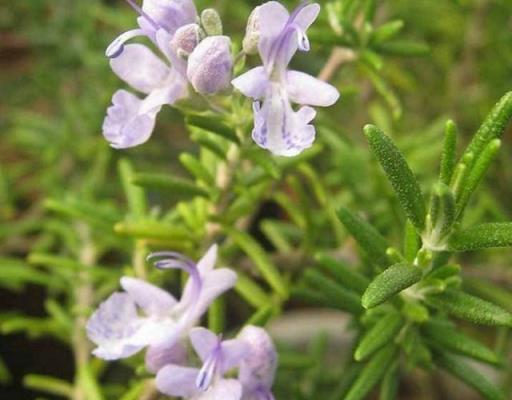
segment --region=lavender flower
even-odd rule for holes
[[[189,58],[188,62],[187,75],[190,82],[197,92],[203,94],[213,94],[225,88],[229,85],[231,79],[232,59],[230,49],[230,39],[226,36],[211,36],[203,40],[195,49]]]
[[[154,128],[156,116],[164,104],[172,105],[187,94],[186,61],[179,58],[170,45],[173,36],[180,27],[195,22],[197,15],[193,0],[145,0],[141,9],[133,0],[126,0],[140,15],[138,19],[139,28],[125,32],[115,39],[107,49],[106,55],[111,58],[111,67],[116,74],[136,90],[148,96],[143,100],[124,90],[120,90],[115,93],[103,124],[103,134],[114,148],[129,148],[142,144],[148,140]],[[124,45],[129,40],[139,35],[148,36],[166,58],[166,63],[158,57],[147,47],[139,44]]]
[[[259,327],[253,326],[245,326],[238,336],[239,339],[247,343],[249,350],[240,364],[238,378],[243,386],[243,400],[273,400],[274,397],[271,391],[277,366],[277,354],[272,340],[265,330]]]
[[[315,128],[309,124],[314,118],[316,114],[315,110],[308,106],[330,106],[338,100],[339,94],[336,88],[305,73],[287,70],[289,62],[297,50],[308,51],[310,47],[306,32],[318,15],[320,7],[317,3],[308,5],[305,1],[290,15],[282,5],[275,1],[269,1],[255,9],[251,16],[245,44],[249,51],[256,40],[263,66],[257,67],[234,79],[231,83],[245,95],[256,100],[253,104],[255,124],[252,136],[258,145],[269,150],[275,155],[290,156],[296,155],[312,145],[315,137]],[[290,102],[306,106],[294,111]]]
[[[156,262],[156,266],[163,269],[176,268],[184,270],[190,274],[179,303],[173,296],[159,288],[139,279],[125,277],[121,278],[121,285],[126,292],[112,294],[90,318],[87,324],[88,337],[98,346],[92,353],[101,358],[110,360],[128,357],[149,346],[147,357],[148,369],[155,371],[168,362],[182,359],[183,353],[177,345],[180,338],[184,336],[206,310],[213,300],[227,290],[234,286],[237,274],[226,268],[214,269],[218,249],[214,244],[196,265],[190,260],[176,253],[155,253],[151,257],[166,257]]]
[[[181,397],[196,400],[239,400],[242,395],[242,384],[236,380],[223,378],[224,374],[228,371],[239,365],[249,350],[248,345],[244,340],[236,339],[222,341],[221,337],[204,328],[193,328],[190,333],[190,339],[193,347],[203,363],[201,369],[192,368],[175,365],[167,365],[158,372],[156,379],[157,388],[162,392],[170,396]]]

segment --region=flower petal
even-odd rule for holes
[[[215,299],[234,286],[238,277],[235,272],[226,268],[221,268],[212,271],[205,276],[203,280],[203,286],[200,293],[199,298],[194,308],[195,319],[200,317],[208,308]]]
[[[302,72],[296,71],[288,71],[286,75],[286,87],[289,98],[292,102],[304,105],[319,106],[329,106],[335,103],[339,98],[339,91],[333,86],[312,76]]]
[[[139,44],[129,44],[124,47],[124,50],[118,57],[111,59],[110,64],[112,69],[118,76],[137,90],[146,94],[162,86],[169,74],[170,68],[147,47]]]
[[[247,342],[243,340],[239,339],[232,339],[230,340],[226,340],[221,343],[222,359],[222,368],[221,373],[224,373],[234,368],[239,365],[246,355],[250,353],[250,348]]]
[[[293,156],[298,154],[313,144],[315,137],[315,127],[309,124],[315,115],[314,109],[307,107],[303,107],[299,112],[295,112],[290,105],[287,91],[279,83],[274,83],[267,91],[265,99],[261,108],[258,102],[254,104],[254,114],[255,124],[252,136],[256,143],[261,147],[267,149],[276,155],[285,156]]]
[[[140,320],[137,313],[135,304],[128,294],[124,293],[114,293],[105,301],[101,303],[99,307],[88,320],[86,328],[88,337],[92,341],[98,346],[92,353],[101,358],[110,360],[128,357],[134,354],[144,347],[140,345],[130,343],[130,339],[136,334],[140,327]]]
[[[242,387],[241,383],[237,380],[233,379],[223,379],[214,384],[209,390],[205,392],[194,398],[194,400],[239,400],[242,395]]]
[[[232,85],[244,95],[251,98],[256,99],[260,99],[264,96],[266,88],[268,84],[268,78],[266,73],[264,67],[260,66],[252,69],[232,80]]]
[[[301,29],[301,30],[305,32],[317,18],[320,12],[321,7],[318,3],[315,3],[307,5],[298,12],[294,19],[294,23],[296,23]]]
[[[276,1],[270,1],[265,3],[259,7],[258,12],[259,38],[259,42],[258,46],[260,54],[264,63],[267,63],[270,58],[271,54],[270,54],[276,38],[280,35],[287,23],[289,18],[289,14],[287,10],[283,5]]]
[[[204,362],[219,343],[219,337],[208,329],[201,327],[196,327],[191,330],[189,334],[192,346],[199,357]]]
[[[149,346],[145,356],[145,364],[148,371],[155,374],[166,365],[173,364],[182,365],[186,363],[187,355],[187,349],[180,343],[175,343],[170,345],[166,344],[154,345]]]
[[[107,110],[107,114],[104,120],[102,128],[104,137],[109,141],[112,147],[117,148],[127,148],[136,146],[143,143],[149,139],[153,130],[155,122],[155,117],[159,109],[154,110],[150,113],[144,114],[139,114],[143,101],[132,94],[124,90],[118,90],[114,95],[112,99],[112,105]]]
[[[159,391],[169,396],[189,398],[193,397],[198,391],[195,385],[195,381],[199,371],[198,369],[185,367],[174,365],[167,365],[158,371],[156,378],[156,386]]]
[[[167,292],[149,283],[142,280],[130,277],[122,277],[120,281],[122,287],[130,296],[137,305],[149,316],[159,316],[168,314],[176,304],[177,302],[175,298]]]
[[[197,16],[197,12],[193,0],[144,0],[142,8],[151,18],[155,22],[171,34],[174,34],[178,28],[184,25],[195,22]],[[146,21],[142,17],[138,19],[141,25],[145,25]]]
[[[218,248],[217,244],[213,244],[207,251],[205,255],[199,260],[197,264],[197,268],[201,275],[203,275],[214,269],[217,258]]]

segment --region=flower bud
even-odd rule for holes
[[[226,36],[210,36],[201,41],[189,57],[187,69],[187,77],[194,88],[198,93],[205,94],[212,94],[226,88],[229,84],[231,78],[232,62],[233,64],[230,48],[230,39]]]
[[[246,54],[253,55],[258,52],[259,32],[259,6],[252,11],[249,17],[246,29],[246,33],[243,42],[243,50]]]
[[[265,330],[259,327],[248,325],[238,334],[238,339],[244,340],[249,346],[249,353],[244,359],[239,368],[239,379],[248,391],[264,388],[270,389],[272,386],[277,366],[277,354],[272,340]]]
[[[188,24],[179,28],[175,33],[172,39],[170,44],[173,51],[181,57],[188,57],[194,50],[199,43],[201,39],[201,28],[196,24]]]
[[[222,21],[219,15],[216,10],[209,8],[211,9],[205,9],[201,14],[201,24],[207,35],[210,36],[222,35],[223,31]]]

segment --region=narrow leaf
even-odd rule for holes
[[[364,336],[358,345],[355,352],[354,357],[357,361],[362,361],[389,342],[392,341],[395,336],[403,325],[403,321],[399,313],[395,312],[391,312],[380,319]]]
[[[412,263],[414,260],[420,248],[421,244],[420,238],[414,227],[411,222],[407,219],[404,232],[404,241],[403,248],[404,256],[406,260]]]
[[[355,293],[344,288],[322,274],[315,270],[308,269],[305,274],[305,281],[320,290],[326,298],[330,301],[330,305],[334,307],[348,311],[354,314],[359,314],[363,311],[361,307],[361,301],[359,296]]]
[[[271,297],[255,282],[251,278],[240,272],[237,272],[238,278],[235,287],[235,291],[251,305],[256,308],[260,309],[267,306],[272,303]]]
[[[44,392],[58,396],[69,398],[71,399],[74,393],[73,386],[69,383],[63,380],[51,376],[32,374],[24,376],[23,381],[24,386],[30,389]]]
[[[480,155],[475,161],[464,182],[460,195],[457,200],[458,211],[459,215],[463,212],[471,196],[483,178],[493,160],[494,160],[501,146],[501,142],[499,139],[495,139],[485,146]]]
[[[400,151],[396,147],[391,140],[381,130],[376,127],[368,124],[364,129],[365,134],[369,142],[371,150],[379,161],[381,165],[388,177],[407,216],[420,233],[424,230],[426,212],[424,199],[417,181]]]
[[[496,385],[488,381],[482,374],[460,359],[451,355],[444,353],[438,353],[436,360],[439,365],[480,393],[485,399],[492,400],[505,400],[505,396],[496,386]]]
[[[121,159],[118,164],[118,168],[123,188],[130,212],[135,217],[142,217],[146,211],[146,203],[145,194],[143,189],[133,184],[135,173],[131,164],[127,159]]]
[[[201,180],[208,185],[212,186],[215,184],[215,180],[213,176],[203,164],[196,158],[191,155],[187,153],[182,153],[179,157],[179,159],[182,164],[196,179]]]
[[[393,358],[395,353],[395,345],[391,345],[385,347],[378,352],[374,356],[365,366],[355,381],[344,399],[345,400],[361,400],[366,398],[366,396],[371,390],[383,377],[386,371],[385,366],[389,365]]]
[[[512,222],[507,222],[505,223],[489,223],[477,225],[466,229],[461,230],[452,235],[449,241],[449,249],[453,251],[465,251],[476,250],[485,248],[508,247],[512,246]]]
[[[374,48],[379,53],[387,55],[404,56],[425,56],[430,53],[430,49],[428,45],[424,43],[420,42],[404,40],[396,40],[392,41],[388,41],[375,45]]]
[[[496,353],[481,343],[452,328],[438,324],[432,323],[424,324],[423,331],[430,340],[430,343],[434,346],[441,349],[446,349],[482,361],[493,364],[499,364],[499,360]]]
[[[378,231],[371,225],[345,208],[340,208],[338,212],[338,217],[349,232],[355,239],[364,251],[376,265],[383,266],[388,264],[388,257],[386,253],[388,247],[389,247],[386,241]]]
[[[500,307],[474,296],[470,295],[458,290],[448,289],[444,292],[436,295],[432,295],[427,298],[427,302],[433,306],[458,318],[465,319],[478,324],[489,325],[508,326],[512,327],[512,314]]]
[[[397,359],[388,369],[384,377],[380,389],[379,400],[396,400],[397,396],[399,384],[399,363]]]
[[[452,120],[448,120],[446,124],[445,129],[443,149],[441,161],[440,176],[439,180],[446,185],[449,185],[455,168],[456,163],[456,159],[457,135],[458,135],[457,128],[455,124]]]
[[[186,121],[187,125],[193,126],[211,132],[220,136],[234,143],[238,144],[239,140],[237,135],[235,131],[228,126],[214,118],[196,115],[190,115],[186,117]]]
[[[270,319],[271,319],[274,314],[275,311],[273,306],[269,305],[261,308],[256,311],[249,319],[246,323],[245,325],[265,326]]]
[[[136,174],[133,180],[134,184],[144,187],[161,190],[176,196],[192,197],[194,196],[209,197],[209,193],[204,189],[193,182],[187,180],[176,178],[172,176],[164,174],[142,174]]]
[[[512,92],[509,92],[503,96],[490,112],[466,149],[465,154],[472,153],[476,159],[477,158],[489,142],[500,137],[503,133],[512,115]]]
[[[418,282],[422,277],[422,270],[418,267],[404,263],[400,263],[392,266],[387,269],[375,278],[370,284],[363,295],[362,300],[362,306],[368,309],[376,306],[382,303],[394,295]]]
[[[365,276],[355,271],[343,262],[332,258],[323,254],[317,254],[315,258],[321,268],[332,274],[335,279],[341,284],[351,290],[353,290],[358,293],[362,293],[367,288],[369,281]]]
[[[246,233],[241,231],[229,228],[225,228],[229,236],[247,255],[253,262],[269,285],[280,297],[284,299],[288,297],[288,288],[279,271],[258,243],[250,236]]]
[[[381,43],[386,41],[394,37],[402,30],[404,26],[404,22],[401,20],[393,20],[382,25],[375,29],[370,40],[374,43]]]

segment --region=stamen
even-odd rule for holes
[[[221,340],[220,337],[217,345],[213,349],[208,357],[204,363],[196,379],[196,387],[202,391],[206,391],[209,387],[215,375],[218,370],[219,362],[220,364],[222,356],[221,345]]]
[[[125,0],[137,13],[148,21],[152,26],[155,30],[161,29],[160,28],[160,26],[144,11],[142,9],[134,0]]]

